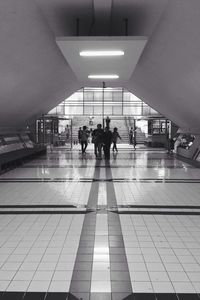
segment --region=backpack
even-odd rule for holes
[[[89,135],[87,131],[82,131],[81,137],[81,141],[84,142],[86,142],[88,139]]]

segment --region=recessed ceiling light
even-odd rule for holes
[[[113,74],[109,74],[111,75],[89,75],[88,78],[93,79],[118,79],[119,77],[120,76]]]
[[[122,56],[124,55],[124,51],[118,50],[114,50],[112,51],[82,51],[80,52],[80,56],[90,56],[88,57],[93,56]]]

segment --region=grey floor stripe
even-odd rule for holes
[[[81,299],[88,300],[90,299],[91,281],[92,271],[93,257],[95,237],[96,217],[96,211],[90,213],[85,216],[82,229],[79,245],[75,262],[72,278],[69,291],[71,299]],[[88,206],[96,208],[98,199],[99,183],[97,182],[93,182],[91,188],[88,200]],[[96,168],[94,172],[94,177],[99,179],[100,173],[100,169]]]
[[[53,215],[60,214],[64,215],[65,214],[86,214],[90,213],[90,210],[82,211],[84,210],[79,210],[65,211],[61,210],[55,211],[51,210],[47,211],[27,211],[29,210],[23,211],[13,211],[9,210],[11,211],[0,211],[0,215],[32,215],[36,214],[41,215],[51,214]]]
[[[132,289],[131,282],[128,265],[126,255],[124,243],[119,215],[112,212],[108,212],[108,223],[109,243],[110,259],[111,263],[110,270],[111,274],[111,278],[112,300],[119,300],[123,299],[127,297],[132,293]],[[107,182],[107,192],[108,206],[115,206],[117,205],[115,192],[113,182]],[[106,176],[108,178],[112,177],[112,175],[109,163],[107,163]]]
[[[133,211],[127,210],[129,211],[116,211],[117,214],[121,214],[134,215],[189,215],[187,216],[192,215],[200,215],[200,212],[193,211],[195,212],[187,211],[141,211],[143,210],[139,211]]]
[[[111,168],[116,169],[122,168],[123,169],[137,168],[152,169],[150,168],[157,169],[164,169],[162,168],[169,169],[182,169],[186,167],[184,166],[180,166],[174,165],[170,166],[166,165],[137,165],[131,164],[129,165],[112,165]],[[52,169],[53,168],[57,169],[68,168],[73,168],[71,169],[78,168],[83,169],[94,168],[97,166],[93,165],[52,165],[46,165],[40,164],[42,165],[28,165],[20,166],[20,168],[27,169],[35,169],[39,167],[44,168]],[[188,164],[187,168],[193,168],[195,169],[196,167],[189,165]],[[105,164],[97,167],[101,168],[106,168]]]
[[[120,208],[134,208],[136,209],[141,208],[150,209],[148,208],[153,209],[151,208],[158,209],[200,209],[200,205],[155,205],[151,204],[153,205],[139,204],[137,205],[136,203],[135,205],[129,204],[131,205],[127,204],[129,205],[118,205],[115,207]]]
[[[49,183],[62,182],[60,183],[69,182],[83,182],[87,183],[100,182],[110,182],[117,183],[119,182],[124,183],[128,182],[145,183],[196,183],[200,184],[200,178],[194,179],[170,179],[162,178],[164,179],[154,178],[139,178],[141,179],[135,178],[110,178],[112,177],[104,178],[100,179],[95,177],[92,177],[88,178],[81,178],[77,179],[71,178],[40,178],[42,179],[34,178],[27,178],[29,179],[21,178],[5,178],[0,179],[0,183]]]

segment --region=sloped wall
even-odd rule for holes
[[[171,0],[168,5],[148,43],[130,81],[127,85],[127,88],[155,109],[173,121],[179,126],[185,128],[190,128],[190,131],[200,132],[200,39],[199,31],[200,25],[200,0]]]
[[[45,20],[40,10],[33,0],[1,0],[0,3],[0,64],[0,126],[9,127],[22,127],[30,120],[54,107],[58,103],[67,96],[80,87],[77,82],[75,77],[56,45],[54,39],[54,37]]]

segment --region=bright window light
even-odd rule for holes
[[[89,57],[94,56],[122,56],[124,55],[124,51],[119,50],[115,50],[113,51],[82,51],[80,52],[80,56],[85,56]]]
[[[118,79],[119,77],[119,76],[115,74],[105,75],[101,74],[103,75],[99,75],[95,74],[96,75],[89,75],[88,78],[93,79]]]

